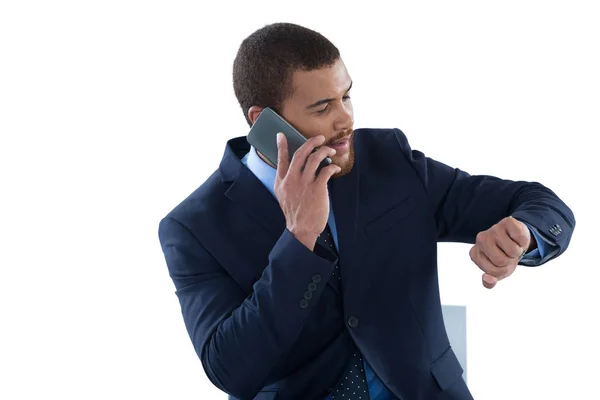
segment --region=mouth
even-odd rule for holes
[[[331,142],[328,146],[336,150],[337,153],[344,152],[348,150],[352,134],[349,135],[332,143]]]
[[[352,133],[351,133],[346,136],[342,138],[330,143],[330,146],[332,146],[347,143],[345,142],[349,142],[349,141],[352,136]]]

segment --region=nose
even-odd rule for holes
[[[336,132],[347,130],[351,128],[353,124],[353,109],[351,103],[343,104],[339,109],[338,113],[334,122],[334,128]]]

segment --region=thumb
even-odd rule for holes
[[[486,273],[484,273],[482,277],[482,283],[484,287],[488,289],[492,289],[496,284],[498,281],[499,280],[495,277]]]
[[[287,141],[286,136],[282,133],[278,133],[277,136],[278,160],[277,165],[277,172],[279,179],[283,179],[288,171],[289,165],[289,157]]]

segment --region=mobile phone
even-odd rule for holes
[[[289,157],[290,162],[293,155],[308,139],[304,136],[282,117],[268,106],[262,110],[249,132],[247,136],[247,140],[253,147],[267,158],[273,165],[277,166],[278,154],[276,135],[280,132],[284,134],[287,140]],[[317,175],[322,168],[331,164],[332,160],[327,156],[321,163],[317,169]]]

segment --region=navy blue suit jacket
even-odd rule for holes
[[[275,198],[240,160],[251,149],[244,136],[229,140],[218,171],[160,221],[159,239],[180,304],[185,325],[208,378],[219,388],[238,399],[322,399],[336,385],[355,343],[378,376],[397,397],[404,400],[434,399],[463,400],[472,398],[461,376],[462,369],[449,343],[442,316],[437,275],[437,242],[474,243],[477,234],[510,215],[528,224],[554,249],[535,265],[543,264],[566,251],[575,225],[574,214],[556,194],[539,183],[503,180],[492,176],[474,176],[434,160],[413,149],[399,129],[357,129],[354,138],[356,162],[350,174],[330,181],[330,194],[336,217],[340,257],[319,246],[311,252],[286,229],[285,218]],[[339,262],[343,278],[342,294],[329,283],[330,273]],[[308,289],[314,294],[307,302],[303,295]]]

